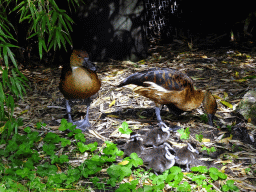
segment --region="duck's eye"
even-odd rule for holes
[[[81,58],[81,55],[79,53],[78,57]]]

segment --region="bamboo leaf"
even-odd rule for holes
[[[7,49],[9,57],[12,61],[15,67],[17,68],[17,64],[15,58],[14,59],[14,55],[8,46]]]
[[[0,103],[3,104],[5,100],[5,95],[3,89],[2,83],[0,81]]]
[[[3,55],[6,67],[9,68],[8,61],[7,47],[4,45],[3,48]]]
[[[219,101],[224,105],[232,109],[233,109],[233,105],[223,100]]]

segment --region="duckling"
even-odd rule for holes
[[[153,129],[149,132],[148,133],[143,144],[147,146],[150,145],[154,146],[155,147],[157,145],[163,144],[167,139],[168,141],[168,139],[170,135],[169,126],[168,128],[165,124],[161,124],[160,122],[160,127],[155,128]]]
[[[168,169],[170,169],[175,163],[175,156],[171,154],[168,147],[165,147],[165,151],[164,155],[162,154],[160,154],[151,160],[148,166],[148,167],[153,169],[156,175],[158,175],[157,172],[161,172],[161,173]]]
[[[144,164],[148,164],[149,163],[155,158],[162,155],[163,156],[166,152],[166,150],[170,150],[169,149],[174,151],[175,153],[175,151],[169,144],[165,142],[165,143],[161,144],[163,145],[158,146],[154,146],[154,148],[146,149],[142,151],[141,155],[142,161],[143,159]]]
[[[137,134],[132,133],[130,137],[130,140],[126,143],[124,151],[124,156],[130,156],[130,154],[135,152],[139,157],[144,149],[143,144],[143,139]]]
[[[191,164],[196,158],[195,153],[198,154],[200,153],[195,149],[192,147],[190,143],[189,144],[188,142],[187,147],[184,147],[178,150],[177,149],[176,157],[177,155],[176,162],[176,163],[182,165],[186,165],[186,171],[188,172],[190,171],[189,164]]]

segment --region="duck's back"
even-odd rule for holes
[[[165,68],[151,68],[153,69],[146,70],[133,74],[128,77],[121,83],[120,83],[119,87],[130,84],[134,84],[140,86],[145,86],[144,82],[147,81],[153,82],[159,85],[168,90],[182,90],[187,87],[193,87],[193,83],[192,79],[185,74],[179,71],[173,69]]]

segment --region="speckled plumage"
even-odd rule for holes
[[[133,91],[144,96],[152,100],[157,104],[165,104],[171,110],[176,114],[180,114],[184,111],[190,111],[199,107],[203,102],[204,109],[208,116],[210,125],[214,125],[213,124],[212,120],[217,109],[217,104],[215,99],[209,91],[195,90],[194,85],[192,79],[185,74],[179,71],[167,68],[153,68],[151,69],[135,73],[131,75],[121,82],[117,87],[121,87],[130,84],[134,84],[138,86]],[[160,123],[162,121],[160,115],[159,108],[157,105],[156,110],[157,119]]]

